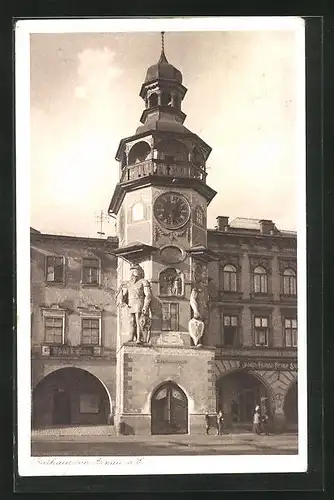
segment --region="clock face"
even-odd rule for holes
[[[162,224],[165,228],[170,229],[176,229],[181,227],[188,222],[190,215],[190,209],[189,204],[185,197],[177,193],[164,193],[157,198],[154,204],[154,215],[157,221]]]

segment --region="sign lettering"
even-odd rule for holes
[[[297,371],[297,363],[288,361],[284,362],[285,361],[265,360],[240,360],[240,368],[254,370],[263,370],[286,371]]]
[[[72,346],[50,346],[50,356],[58,356],[60,357],[65,356],[63,357],[72,356],[93,356],[94,354],[94,347]]]

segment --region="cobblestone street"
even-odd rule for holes
[[[252,454],[257,455],[290,454],[297,454],[298,446],[296,434],[264,435],[257,436],[249,433],[241,434],[226,434],[222,436],[213,435],[179,436],[175,435],[161,436],[113,436],[99,435],[89,436],[85,435],[59,436],[35,435],[32,440],[32,456],[113,456],[182,455],[197,455]]]

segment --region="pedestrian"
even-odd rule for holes
[[[206,435],[209,435],[209,432],[211,428],[210,419],[210,417],[208,411],[206,411],[205,414],[205,421],[206,431]]]
[[[219,410],[219,412],[217,414],[217,433],[218,435],[222,435],[223,433],[223,425],[224,419],[223,414],[221,410]]]
[[[260,418],[261,420],[260,410],[259,406],[256,406],[253,415],[253,432],[258,435],[260,434]]]

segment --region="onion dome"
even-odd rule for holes
[[[158,79],[166,80],[170,80],[182,84],[182,75],[180,71],[168,62],[163,47],[161,53],[161,54],[158,62],[154,65],[148,68],[145,79],[145,84]]]

